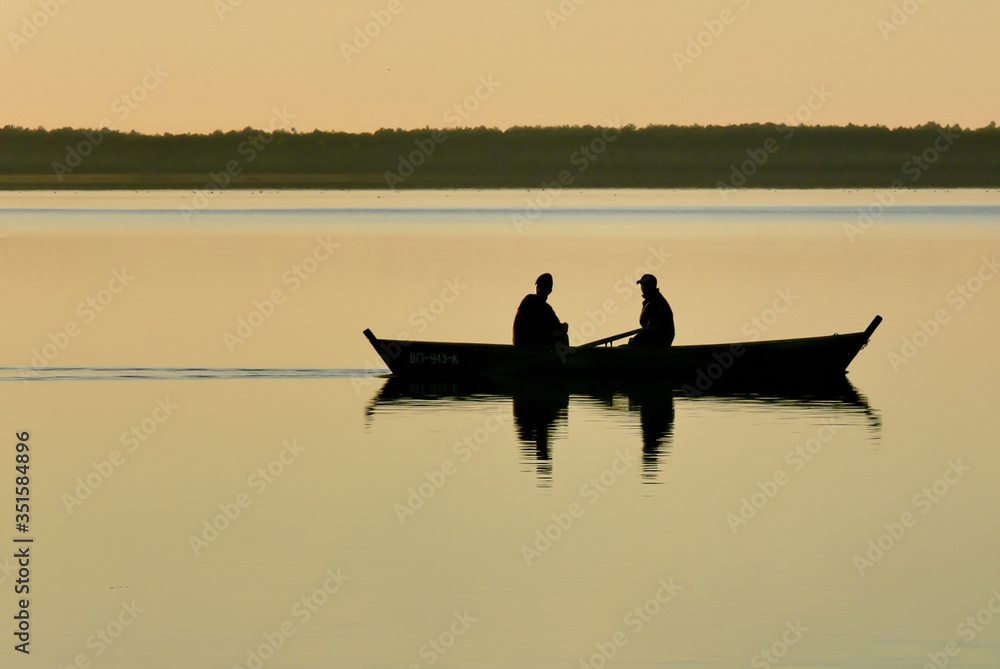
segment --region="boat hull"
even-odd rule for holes
[[[756,384],[828,381],[843,377],[850,363],[868,341],[881,319],[877,317],[865,332],[809,338],[726,344],[663,347],[558,347],[554,349],[515,347],[511,345],[383,340],[366,330],[366,335],[394,376],[417,378],[467,378],[528,380],[562,375],[571,378],[631,379],[655,379],[680,388],[686,384],[703,389],[721,384],[739,385],[749,382]]]

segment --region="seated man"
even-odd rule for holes
[[[657,279],[652,274],[645,274],[636,282],[641,286],[643,301],[639,322],[643,329],[629,341],[629,345],[646,346],[670,346],[675,336],[674,322],[672,310],[668,303],[657,287]]]
[[[553,288],[552,274],[544,273],[536,281],[536,292],[525,296],[519,305],[513,324],[513,345],[518,346],[554,346],[558,343],[568,347],[568,324],[560,322],[553,309],[546,301]]]

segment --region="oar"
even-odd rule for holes
[[[587,348],[596,347],[605,344],[639,333],[643,328],[639,328],[634,330],[615,335],[591,342],[582,345],[576,348]]]

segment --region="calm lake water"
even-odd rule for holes
[[[1000,197],[996,191],[598,192],[225,193],[207,211],[188,212],[192,193],[0,193],[1,395],[7,476],[0,490],[4,541],[31,536],[30,657],[4,648],[2,666],[131,668],[582,667],[996,667],[1000,662],[1000,438],[997,337],[1000,330]],[[826,397],[687,397],[682,393],[641,396],[576,390],[545,399],[487,394],[456,396],[444,388],[387,385],[382,364],[361,333],[367,327],[382,337],[507,343],[517,303],[545,270],[556,277],[551,303],[579,343],[635,328],[640,307],[636,275],[652,270],[675,311],[678,345],[862,331],[877,313],[886,319],[850,368],[850,387]],[[14,530],[15,432],[30,432],[30,532]],[[16,610],[14,558],[0,561],[0,608],[9,621]]]

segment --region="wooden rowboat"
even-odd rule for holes
[[[751,386],[792,383],[811,384],[832,382],[844,378],[847,368],[883,320],[877,315],[865,331],[854,333],[795,339],[704,345],[657,347],[611,346],[612,342],[635,333],[624,333],[576,347],[558,346],[554,349],[492,344],[432,342],[378,339],[369,329],[363,332],[394,376],[412,378],[454,378],[527,380],[565,376],[570,378],[649,379],[688,391],[704,392],[719,386]]]

